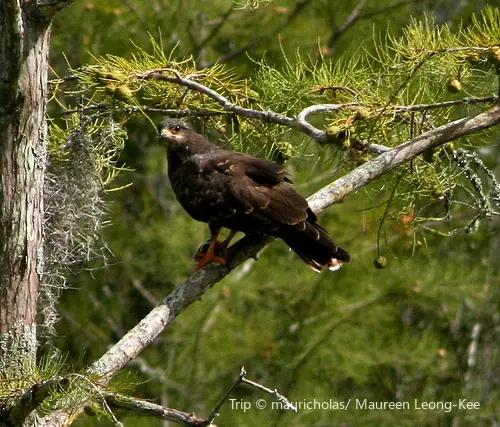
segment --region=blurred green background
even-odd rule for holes
[[[442,425],[464,426],[497,425],[500,397],[499,220],[482,223],[475,233],[446,237],[414,229],[401,212],[384,220],[380,230],[380,248],[389,263],[383,271],[375,268],[373,262],[378,255],[377,236],[391,188],[390,178],[376,183],[321,213],[320,222],[339,244],[350,251],[354,261],[339,272],[317,274],[309,270],[282,242],[274,242],[261,253],[258,262],[248,260],[188,309],[120,375],[136,385],[133,395],[204,417],[208,415],[245,365],[249,378],[278,391],[293,401],[352,401],[348,410],[300,410],[296,413],[269,409],[272,397],[242,386],[232,396],[253,405],[247,412],[226,403],[215,422],[219,426]],[[340,55],[371,47],[374,34],[401,35],[411,16],[421,20],[426,13],[455,29],[488,4],[499,7],[498,1],[366,1],[353,25],[341,31],[358,4],[347,0],[277,0],[254,9],[237,9],[229,0],[113,0],[104,2],[80,0],[56,16],[53,28],[51,62],[55,74],[66,75],[68,62],[73,67],[94,62],[97,55],[112,54],[126,57],[139,48],[151,50],[150,36],[179,59],[192,54],[201,68],[222,59],[241,77],[255,78],[256,62],[262,58],[279,70],[300,51],[301,57],[335,62]],[[103,255],[90,265],[72,267],[59,306],[60,319],[53,345],[68,355],[67,362],[81,369],[94,361],[192,273],[192,257],[199,245],[208,238],[208,227],[191,219],[176,202],[167,178],[164,152],[157,144],[156,130],[149,121],[135,117],[127,122],[128,141],[118,161],[132,170],[120,174],[114,186],[133,184],[125,189],[105,194],[108,225],[103,230]],[[308,196],[339,176],[333,165],[334,150],[309,142],[286,164],[300,193]],[[454,401],[465,399],[480,403],[480,409],[464,411],[414,410],[360,410],[354,406],[355,399],[374,401],[411,401]],[[491,169],[498,171],[499,150],[498,133],[486,138],[482,158]],[[117,413],[125,426],[165,426],[163,421]],[[108,418],[82,415],[75,426],[115,425]],[[260,411],[253,406],[257,399],[266,399],[269,408]],[[162,116],[151,116],[155,124]]]

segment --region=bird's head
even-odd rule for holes
[[[159,133],[159,144],[167,146],[175,144],[185,144],[187,141],[190,133],[193,132],[189,125],[181,120],[175,119],[168,119],[161,122],[158,127]]]

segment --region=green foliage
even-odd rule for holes
[[[464,24],[436,25],[432,18],[405,21],[411,13],[416,17],[425,5],[413,3],[360,20],[332,47],[325,41],[352,14],[353,2],[321,0],[306,3],[291,0],[233,12],[223,21],[230,2],[127,2],[135,11],[120,2],[74,4],[67,16],[79,17],[53,24],[55,53],[67,49],[60,34],[76,42],[67,59],[73,66],[66,78],[56,80],[57,114],[72,118],[77,131],[84,120],[94,130],[112,121],[127,130],[128,138],[118,163],[108,161],[99,176],[107,176],[117,165],[126,164],[134,171],[114,176],[113,187],[132,186],[104,195],[110,226],[101,231],[112,257],[83,267],[75,265],[60,303],[63,320],[58,325],[59,335],[51,341],[78,366],[70,371],[82,372],[191,273],[193,253],[208,236],[207,226],[195,222],[182,211],[166,181],[164,156],[149,121],[159,122],[152,109],[207,109],[221,115],[193,120],[209,137],[231,144],[235,149],[285,161],[298,189],[307,196],[345,171],[374,157],[363,150],[366,140],[392,147],[457,118],[483,111],[490,103],[438,104],[448,101],[489,96],[498,92],[495,60],[499,42],[498,9],[486,8],[471,19],[464,6]],[[216,425],[452,425],[487,425],[498,417],[495,411],[498,400],[498,280],[498,184],[495,176],[499,157],[495,130],[428,153],[320,215],[320,223],[353,254],[353,262],[337,274],[310,272],[281,242],[273,243],[261,253],[258,262],[248,261],[187,310],[128,369],[135,395],[206,417],[245,365],[250,377],[293,400],[447,401],[462,398],[480,402],[480,411],[364,411],[350,407],[348,411],[300,410],[298,414],[268,409],[244,412],[225,404]],[[323,103],[357,103],[347,108],[308,119],[329,133],[329,143],[321,147],[293,129],[258,121],[232,117],[210,98],[170,82],[139,78],[149,71],[169,68],[222,94],[237,105],[294,116],[309,105]],[[101,417],[80,417],[75,426],[116,424],[89,380],[85,389]],[[57,120],[49,153],[56,163],[71,164],[65,146],[70,131]],[[215,60],[260,37],[264,40],[244,55],[235,57],[226,65],[210,66]],[[241,386],[232,397],[253,403],[264,395]],[[126,423],[160,427],[162,421],[129,417]],[[372,13],[395,2],[367,4],[360,15]],[[376,22],[389,33],[369,45]],[[197,47],[221,21],[224,25],[200,51]],[[454,8],[438,9],[439,17],[457,14]],[[376,270],[372,260],[384,257],[385,269]],[[163,32],[149,48],[160,23]],[[301,3],[306,4],[295,20],[293,13]],[[137,47],[124,39],[125,30]],[[77,52],[81,45],[93,55]],[[82,12],[94,19],[81,20]]]
[[[130,376],[117,380],[105,390],[99,384],[98,377],[81,372],[69,364],[67,359],[56,352],[49,357],[42,357],[35,369],[26,371],[31,373],[21,377],[11,376],[6,372],[0,373],[0,407],[4,410],[20,403],[20,397],[24,396],[25,405],[32,400],[40,400],[35,410],[39,418],[56,410],[75,411],[83,406],[91,406],[95,410],[95,414],[112,420],[114,416],[105,403],[104,397],[106,393],[123,393],[130,392],[133,387],[133,380]],[[43,390],[48,383],[52,383],[50,389]],[[24,411],[24,407],[19,407],[16,411]],[[10,416],[16,417],[15,413]]]
[[[237,79],[232,72],[222,65],[218,65],[202,70],[197,70],[193,59],[186,59],[179,62],[172,59],[173,52],[167,57],[160,46],[153,41],[153,50],[151,54],[141,50],[127,59],[111,55],[95,58],[96,65],[81,67],[70,71],[72,75],[78,82],[77,86],[64,91],[64,95],[78,98],[82,97],[90,104],[86,107],[98,105],[99,110],[115,110],[117,106],[122,115],[134,110],[126,107],[131,106],[138,106],[138,113],[144,107],[152,106],[157,108],[194,109],[220,110],[220,106],[211,99],[193,91],[189,91],[177,85],[165,83],[155,79],[145,79],[146,74],[158,69],[167,72],[178,72],[195,80],[199,80],[222,95],[229,96],[233,101],[244,104],[247,99],[255,94],[248,87],[246,81]]]
[[[424,133],[463,115],[463,107],[438,105],[456,98],[455,93],[476,98],[488,96],[498,90],[497,71],[490,58],[500,41],[498,27],[498,9],[486,8],[479,18],[475,16],[470,27],[453,32],[447,25],[438,26],[429,19],[421,21],[414,20],[403,32],[403,38],[389,37],[385,43],[381,41],[375,43],[376,53],[371,55],[361,49],[333,63],[325,62],[308,64],[298,55],[293,63],[287,61],[284,69],[280,71],[262,61],[255,81],[261,95],[259,100],[264,109],[283,111],[291,115],[314,103],[339,103],[354,102],[353,106],[331,113],[327,127],[332,143],[347,151],[352,164],[361,164],[371,159],[363,151],[363,141],[376,141],[390,147],[396,146],[420,133]],[[447,148],[435,153],[428,153],[412,162],[411,170],[394,184],[394,203],[390,207],[401,216],[414,211],[418,217],[414,220],[421,223],[437,220],[434,209],[429,208],[437,198],[443,202],[442,220],[450,217],[448,207],[455,202],[459,212],[472,208],[465,223],[450,232],[458,232],[468,228],[480,218],[488,217],[491,209],[481,209],[477,194],[484,200],[488,198],[481,189],[472,190],[475,184],[454,161],[455,155],[452,149]],[[452,197],[456,188],[464,189],[471,197]],[[468,114],[473,114],[483,108],[480,103],[477,107],[467,105]],[[486,187],[498,188],[490,174]],[[469,147],[476,142],[470,139],[463,145]]]

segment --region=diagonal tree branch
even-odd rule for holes
[[[112,376],[121,369],[141,351],[183,311],[232,270],[248,258],[256,255],[272,238],[267,236],[249,235],[239,241],[230,248],[230,262],[228,266],[212,264],[194,274],[170,294],[159,306],[154,309],[91,367],[92,372],[107,378]],[[308,201],[314,212],[318,213],[335,203],[340,201],[357,190],[366,186],[380,176],[409,161],[430,148],[439,146],[463,136],[479,132],[500,123],[500,106],[479,115],[458,120],[415,138],[397,147],[382,154],[354,170],[311,196]]]
[[[299,0],[296,4],[294,8],[287,17],[285,21],[274,31],[272,35],[261,35],[257,36],[252,40],[246,44],[218,58],[216,62],[205,65],[208,67],[212,67],[215,63],[225,63],[238,56],[246,52],[252,48],[261,44],[265,42],[273,39],[274,35],[278,34],[285,30],[292,22],[294,22],[299,15],[308,5],[313,2],[310,0]]]
[[[176,317],[192,304],[199,300],[203,294],[245,260],[256,255],[262,248],[273,240],[270,236],[248,235],[231,246],[229,253],[230,261],[228,265],[210,264],[203,269],[194,273],[191,277],[175,289],[160,305],[155,308],[137,325],[90,367],[89,372],[101,376],[101,384],[105,385],[116,373],[124,367],[145,348],[164,330],[174,321]],[[419,136],[403,144],[380,155],[374,159],[360,166],[336,181],[323,188],[308,199],[311,208],[318,213],[335,203],[341,201],[357,190],[366,186],[375,179],[409,161],[429,149],[500,124],[500,105],[490,111],[455,121]],[[47,426],[59,426],[65,414],[56,412],[47,417],[48,421]]]
[[[276,399],[282,406],[283,410],[291,410],[297,413],[297,409],[293,403],[289,401],[286,397],[282,395],[275,389],[273,390],[259,383],[247,379],[246,376],[247,373],[244,367],[241,367],[240,373],[238,377],[232,384],[221,399],[213,410],[212,410],[207,419],[211,423],[219,414],[219,410],[229,398],[232,394],[239,386],[241,384],[245,384],[256,389],[264,392],[270,395]]]
[[[204,48],[220,31],[228,19],[234,12],[236,9],[231,5],[229,9],[221,16],[219,21],[213,28],[207,36],[195,46],[193,56],[197,56]]]
[[[379,14],[383,14],[389,12],[389,11],[412,3],[415,3],[419,0],[406,0],[402,1],[377,9],[373,11],[362,14],[361,11],[364,6],[365,6],[366,2],[365,0],[361,0],[355,7],[351,13],[347,18],[343,24],[336,30],[333,33],[330,37],[327,42],[327,46],[331,49],[342,35],[351,28],[352,28],[357,21],[370,18]],[[332,55],[333,51],[332,51],[323,56],[323,57]]]

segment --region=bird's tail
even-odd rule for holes
[[[319,272],[326,266],[333,271],[341,267],[343,263],[347,263],[351,260],[348,252],[342,248],[335,245],[335,244],[326,231],[318,223],[305,222],[305,230],[288,230],[280,236],[290,248],[296,252],[314,271]]]

